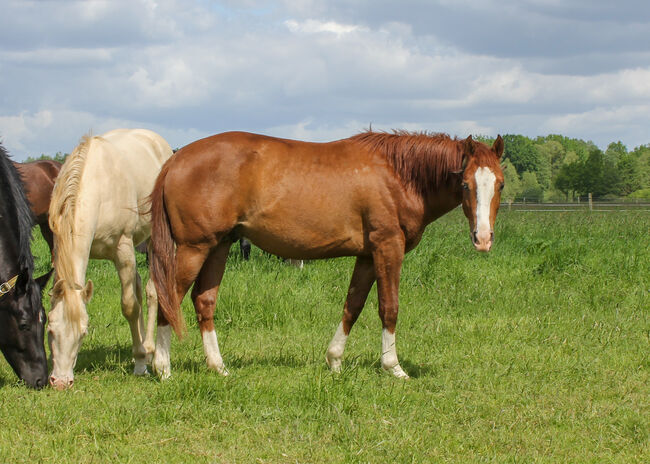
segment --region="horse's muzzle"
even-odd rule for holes
[[[494,238],[494,231],[483,231],[479,233],[478,231],[473,231],[471,234],[471,239],[474,246],[477,251],[486,252],[490,251]]]
[[[50,376],[49,380],[50,386],[56,390],[62,391],[60,390],[65,390],[72,387],[75,380],[71,379],[58,379],[53,376]]]

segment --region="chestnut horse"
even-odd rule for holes
[[[53,187],[62,165],[58,162],[53,160],[39,160],[26,163],[20,163],[14,162],[14,165],[20,174],[24,183],[27,197],[33,214],[35,219],[35,223],[39,226],[42,235],[48,246],[53,257],[53,235],[48,223],[48,213]]]
[[[234,241],[243,235],[265,251],[287,258],[306,259],[357,256],[342,319],[327,350],[326,360],[333,371],[339,371],[346,340],[364,305],[373,283],[377,281],[380,318],[383,326],[381,360],[382,367],[396,377],[408,378],[399,364],[395,344],[395,330],[398,312],[398,289],[403,255],[416,246],[428,224],[461,204],[469,221],[471,241],[478,251],[490,251],[504,177],[498,161],[505,146],[498,136],[492,147],[467,139],[453,139],[446,135],[408,132],[380,133],[368,131],[347,139],[326,143],[310,143],[239,132],[224,133],[199,140],[181,149],[163,166],[151,195],[152,239],[151,270],[159,301],[158,335],[153,367],[162,378],[170,375],[169,348],[172,328],[180,335],[183,331],[180,301],[194,282],[192,296],[209,368],[227,375],[219,349],[213,323],[214,309],[229,249]]]

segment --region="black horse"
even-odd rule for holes
[[[34,262],[30,247],[31,231],[34,221],[20,176],[9,158],[5,149],[0,144],[0,234],[0,349],[15,372],[27,385],[36,388],[41,388],[47,384],[48,374],[47,359],[44,347],[44,327],[46,319],[41,292],[50,276],[50,272],[36,279],[33,278]]]

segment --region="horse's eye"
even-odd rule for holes
[[[504,188],[504,183],[502,182],[499,187],[499,189],[501,192]]]
[[[469,190],[469,186],[468,183],[464,182],[462,184],[462,188],[465,190]]]

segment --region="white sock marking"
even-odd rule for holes
[[[381,362],[384,369],[396,377],[401,378],[408,378],[408,375],[404,372],[399,364],[396,351],[395,334],[389,332],[385,327],[382,332],[382,351]]]
[[[341,321],[328,347],[326,355],[326,360],[332,371],[337,372],[341,372],[342,357],[348,336],[344,334],[343,324]]]
[[[156,342],[156,347],[152,364],[152,367],[155,373],[163,380],[169,378],[171,374],[170,369],[170,350],[172,330],[170,325],[158,327]]]
[[[204,351],[208,368],[215,370],[222,375],[227,376],[229,373],[225,367],[223,361],[218,344],[216,332],[213,330],[211,331],[207,331],[202,333]]]

